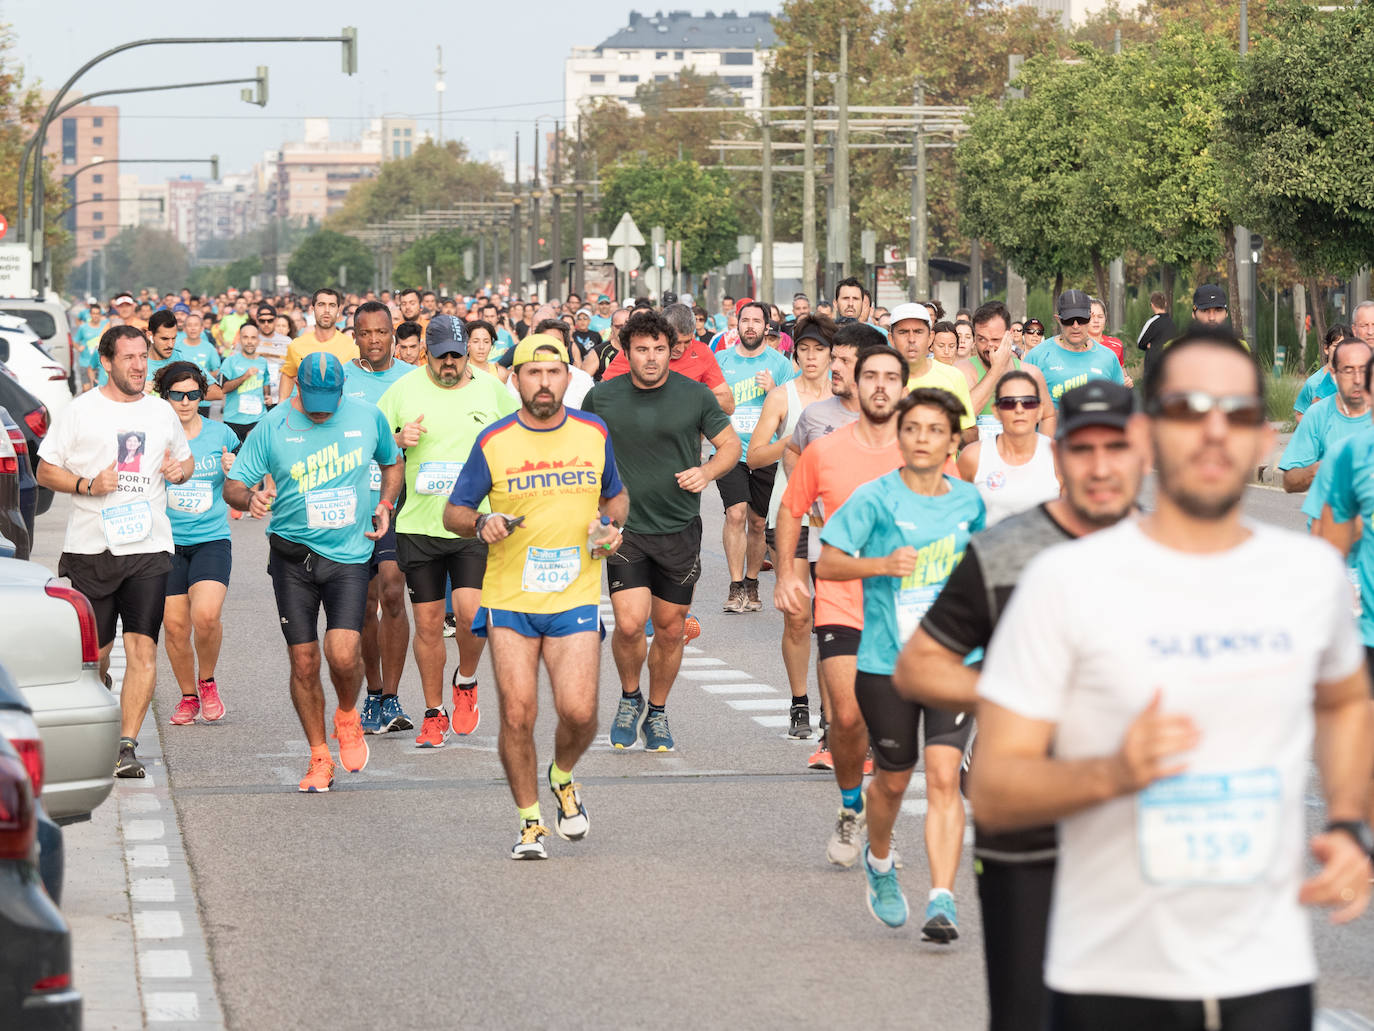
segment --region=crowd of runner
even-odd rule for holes
[[[948,319],[938,302],[876,307],[863,283],[843,279],[830,303],[795,295],[790,312],[746,296],[707,310],[687,296],[617,304],[605,295],[546,304],[493,294],[450,298],[418,291],[123,295],[80,313],[82,394],[56,421],[40,450],[39,482],[74,496],[59,571],[93,602],[104,670],[120,623],[126,655],[117,777],[143,777],[136,739],[154,694],[160,634],[181,695],[169,722],[219,721],[227,707],[215,678],[232,563],[231,518],[262,520],[269,538],[269,575],[289,659],[289,691],[312,752],[299,790],[329,792],[338,768],[364,770],[371,735],[414,732],[418,749],[476,732],[483,704],[496,705],[499,751],[519,820],[512,859],[546,859],[549,833],[577,842],[591,827],[574,765],[602,731],[616,750],[674,751],[668,704],[701,601],[702,497],[714,483],[723,510],[724,612],[744,617],[771,602],[783,616],[780,656],[791,691],[789,735],[818,741],[806,765],[833,773],[839,800],[826,860],[863,871],[867,911],[890,928],[910,919],[892,830],[917,764],[924,762],[928,885],[922,936],[949,944],[961,933],[954,889],[970,804],[992,1028],[1246,1029],[1311,1027],[1316,969],[1304,906],[1330,907],[1337,922],[1356,918],[1369,902],[1374,731],[1374,549],[1359,542],[1374,513],[1374,428],[1369,409],[1374,303],[1333,335],[1298,404],[1299,427],[1280,464],[1285,489],[1308,492],[1309,537],[1244,520],[1243,489],[1273,443],[1259,366],[1226,322],[1225,291],[1204,284],[1181,334],[1156,294],[1138,388],[1098,300],[1073,289],[1056,299],[1057,334],[993,301]],[[545,822],[534,731],[541,659],[550,681],[558,728],[542,775],[554,805]],[[609,729],[597,726],[600,645],[607,636],[621,694]],[[1319,768],[1328,826],[1304,842],[1309,755]],[[412,650],[423,696],[408,715],[397,692]],[[819,716],[812,720],[809,675],[814,636]],[[1136,500],[1150,468],[1156,488],[1149,512]],[[600,625],[603,570],[615,627]],[[478,685],[479,660],[489,648],[493,685]],[[447,635],[459,653],[447,687]]]

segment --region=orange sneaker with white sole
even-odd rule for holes
[[[339,750],[340,764],[350,772],[360,772],[367,764],[370,753],[361,724],[360,714],[355,710],[350,712],[336,711],[334,715],[334,732],[333,737],[339,741]]]
[[[333,785],[335,764],[330,756],[312,756],[306,776],[299,782],[299,791],[305,793],[315,793],[328,792]]]

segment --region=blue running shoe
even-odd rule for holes
[[[649,711],[643,727],[645,750],[653,752],[673,752],[675,745],[674,740],[669,729],[666,711]]]
[[[622,694],[612,726],[610,734],[611,744],[618,750],[630,749],[637,743],[647,710],[647,703],[642,696],[635,698],[630,698]]]
[[[926,912],[926,922],[922,930],[925,939],[942,944],[947,944],[958,938],[956,906],[952,895],[946,892],[941,892],[928,904]]]
[[[867,883],[867,905],[870,912],[878,921],[889,927],[896,928],[904,925],[909,915],[908,905],[898,883],[895,865],[885,873],[876,872],[870,864],[871,855],[866,845],[863,865]]]
[[[374,735],[383,733],[382,705],[381,696],[368,693],[360,712],[360,720],[364,734]]]
[[[646,620],[645,629],[645,636],[650,638],[654,636],[655,631],[651,619]]]
[[[407,731],[413,729],[413,723],[404,711],[396,695],[386,695],[382,697],[381,708],[381,723],[383,733]]]

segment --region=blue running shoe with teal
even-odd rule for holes
[[[630,749],[637,743],[647,710],[647,703],[642,695],[636,698],[631,698],[622,694],[612,726],[610,734],[611,744],[618,750]]]
[[[673,752],[675,745],[674,740],[669,729],[665,710],[650,710],[643,725],[644,745],[646,751],[657,752]]]
[[[927,904],[926,922],[922,930],[925,939],[942,944],[947,944],[958,938],[956,906],[952,895],[946,892],[942,892]]]
[[[876,872],[870,864],[870,854],[866,845],[863,866],[866,876],[866,896],[868,909],[875,919],[889,927],[895,928],[903,926],[908,919],[909,911],[908,905],[898,883],[895,865],[885,873]]]
[[[364,734],[374,735],[383,733],[382,708],[381,696],[368,693],[360,710],[360,720]]]
[[[381,704],[381,724],[383,733],[400,732],[413,729],[413,723],[403,709],[396,695],[384,695]]]

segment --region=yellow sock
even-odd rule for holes
[[[572,772],[560,769],[555,762],[551,764],[549,776],[553,784],[561,786],[568,784],[572,782]]]
[[[528,807],[518,807],[518,811],[522,821],[529,821],[540,822],[540,807],[538,802]]]

